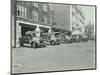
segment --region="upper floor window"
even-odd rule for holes
[[[38,12],[37,12],[33,10],[32,13],[32,18],[34,21],[38,21]]]
[[[47,11],[47,4],[43,4],[43,11]]]
[[[33,5],[31,6],[37,7],[38,9],[38,4],[39,3],[35,2],[31,4]]]
[[[32,18],[34,21],[34,10],[32,10]]]
[[[17,3],[17,16],[24,17],[26,18],[27,16],[27,11],[26,7],[25,7],[21,5],[18,5]]]
[[[17,3],[17,16],[21,16],[21,5],[18,5]]]
[[[47,18],[44,14],[44,22],[47,23]]]
[[[28,9],[24,8],[25,13],[24,11],[24,17],[27,18],[27,10]]]

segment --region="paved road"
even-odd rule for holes
[[[50,46],[43,48],[38,48],[36,49],[24,47],[20,48],[14,48],[12,51],[12,72],[15,73],[20,73],[35,72],[52,71],[66,70],[83,69],[91,68],[95,68],[95,48],[94,41],[87,41],[89,42],[79,43],[67,44],[63,44],[55,46]]]

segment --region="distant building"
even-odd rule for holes
[[[54,10],[54,17],[53,21],[55,21],[56,25],[53,25],[54,32],[55,31],[69,31],[70,29],[70,5],[60,4],[52,4],[52,10]]]
[[[22,35],[23,37],[27,31],[38,31],[43,30],[45,32],[50,32],[51,27],[50,20],[50,5],[47,3],[34,2],[20,1],[14,1],[12,0],[12,16],[11,14],[12,18],[12,46],[16,47],[17,46],[18,46],[19,39]],[[39,33],[38,36],[40,36]]]
[[[60,29],[67,31],[70,31],[68,30],[72,31],[77,30],[81,33],[84,33],[85,27],[84,29],[85,21],[85,17],[83,12],[82,9],[75,5],[60,4],[52,4],[52,8],[54,11],[54,17],[56,24],[54,27],[56,31],[58,27],[58,31]]]
[[[78,30],[80,32],[78,33],[84,34],[85,28],[85,16],[81,8],[75,5],[70,5],[70,29],[71,31],[75,31]]]

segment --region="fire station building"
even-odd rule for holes
[[[45,32],[50,32],[51,28],[50,19],[51,18],[50,15],[50,5],[46,3],[33,2],[17,1],[16,2],[12,2],[12,19],[11,17],[12,21],[12,45],[13,47],[17,47],[18,45],[19,39],[22,35],[23,37],[27,31],[38,31],[43,30]]]

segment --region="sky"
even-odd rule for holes
[[[82,9],[85,16],[85,20],[86,22],[84,23],[88,24],[90,20],[95,26],[95,7],[93,6],[78,6],[82,8],[80,9]]]

